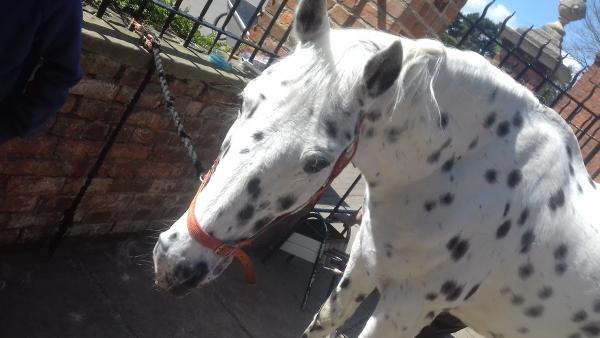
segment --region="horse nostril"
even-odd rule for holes
[[[165,243],[162,239],[159,239],[158,242],[159,249],[163,252],[167,252],[169,247],[169,244]]]

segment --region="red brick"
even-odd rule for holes
[[[180,166],[175,164],[155,162],[156,163],[145,163],[140,165],[137,172],[140,177],[182,177],[189,176],[191,169]]]
[[[49,136],[47,137],[42,137],[30,139],[30,138],[22,139],[24,138],[19,138],[8,141],[3,144],[0,144],[0,158],[28,157],[43,158],[51,158],[55,150],[58,139],[54,137]]]
[[[202,93],[206,86],[206,84],[201,81],[191,80],[180,80],[175,78],[169,80],[169,88],[172,95],[176,97],[176,101],[179,100],[178,96],[188,96],[194,98],[198,97]]]
[[[134,88],[139,88],[141,84],[145,77],[146,71],[134,68],[128,67],[124,71],[119,83],[122,86],[126,86]]]
[[[146,89],[141,95],[136,105],[137,108],[146,109],[153,109],[161,106],[162,102],[162,92],[159,90]]]
[[[180,163],[188,163],[188,161],[191,166],[191,162],[188,157],[187,152],[183,146],[181,145],[170,146],[156,145],[150,154],[147,160],[159,162]]]
[[[332,20],[336,23],[341,26],[345,26],[347,22],[351,21],[350,20],[351,14],[344,9],[340,6],[339,5],[335,5],[330,11],[329,13]]]
[[[114,78],[121,68],[121,64],[120,64],[105,56],[100,54],[86,53],[82,53],[81,63],[84,70],[87,74],[92,76],[95,78]]]
[[[184,111],[183,112],[185,116],[198,116],[203,109],[206,105],[206,103],[198,101],[191,101],[186,107]]]
[[[278,18],[277,23],[281,25],[286,28],[291,24],[294,18],[294,13],[290,10],[287,9],[283,11]]]
[[[87,176],[93,164],[96,160],[95,156],[94,158],[85,158],[81,159],[73,158],[68,161],[64,162],[64,167],[65,175],[72,177],[80,177]]]
[[[55,234],[56,230],[56,225],[46,227],[30,227],[24,228],[19,238],[18,243],[24,243],[37,242],[48,239]]]
[[[36,208],[36,212],[64,212],[67,208],[71,207],[71,205],[74,199],[74,195],[65,196],[63,195],[54,195],[50,196],[45,196],[39,197],[39,201]]]
[[[99,174],[103,176],[115,178],[132,178],[136,176],[138,168],[141,164],[132,161],[132,162],[107,163],[102,166]]]
[[[89,210],[94,210],[123,209],[127,207],[132,199],[132,195],[128,194],[86,194],[82,200],[80,205],[80,209],[84,214]]]
[[[450,23],[455,21],[457,17],[459,12],[459,8],[451,4],[449,4],[446,9],[444,13],[444,17],[446,18],[447,22],[451,22]]]
[[[386,0],[385,3],[385,11],[390,15],[395,18],[398,18],[407,10],[408,6],[403,2],[396,0]],[[426,1],[425,4],[427,4]]]
[[[62,159],[85,158],[96,158],[104,144],[104,142],[95,141],[63,139],[58,145],[56,151],[56,155]]]
[[[36,207],[37,197],[35,196],[17,195],[5,196],[0,196],[0,212],[25,212],[33,210]]]
[[[298,0],[288,0],[287,4],[287,8],[288,7],[293,11],[297,8]],[[329,2],[328,3],[329,5]]]
[[[40,177],[18,176],[10,177],[7,183],[6,192],[16,194],[46,194],[59,192],[63,186],[66,180],[65,178],[57,177]]]
[[[115,101],[124,104],[128,104],[132,99],[136,91],[136,89],[132,87],[125,86],[121,86],[118,91],[115,98]]]
[[[81,98],[79,107],[72,113],[75,115],[90,120],[97,121],[97,120],[115,123],[119,121],[122,115],[125,110],[125,106],[121,104],[113,102],[105,102],[98,100],[91,99],[87,97]]]
[[[106,193],[113,184],[114,179],[113,178],[101,177],[97,177],[93,179],[92,179],[91,183],[88,188],[86,194],[102,194]]]
[[[83,223],[82,225],[90,224],[103,223],[111,222],[117,220],[117,212],[111,209],[107,210],[77,210],[75,217],[76,223]]]
[[[443,12],[448,4],[449,2],[449,0],[434,0],[434,6],[436,7],[439,12]]]
[[[151,150],[151,147],[144,145],[133,143],[126,144],[122,143],[115,143],[109,152],[108,157],[110,159],[116,159],[139,160],[143,160],[147,158]]]
[[[170,126],[170,121],[166,115],[167,114],[154,113],[156,112],[141,110],[143,111],[136,111],[128,118],[127,123],[132,126],[148,128],[157,131],[162,130]]]
[[[234,105],[238,105],[241,103],[239,98],[237,94],[223,91],[212,88],[210,88],[205,91],[201,98],[201,101],[207,103],[218,103]]]
[[[63,166],[63,161],[57,160],[29,159],[12,159],[14,160],[0,162],[0,174],[11,175],[47,176],[65,176],[65,170]]]
[[[181,178],[177,179],[157,179],[153,180],[151,185],[148,191],[150,193],[176,193],[184,191],[195,191],[199,185],[199,180],[192,178]]]
[[[107,101],[112,101],[117,93],[119,87],[115,84],[107,81],[88,78],[86,77],[80,81],[77,85],[70,89],[70,93],[76,95],[81,95],[87,98],[100,100]]]
[[[258,24],[261,28],[266,29],[269,25],[273,17],[267,12],[263,12],[259,17],[258,15],[257,26]]]
[[[141,193],[148,192],[154,182],[151,179],[139,178],[126,179],[122,178],[115,178],[109,188],[107,192],[114,193]]]
[[[381,11],[374,5],[370,3],[366,3],[361,9],[360,13],[355,13],[363,19],[367,23],[373,27],[385,31],[389,29],[392,25],[393,21],[388,18],[385,12]]]
[[[45,213],[38,213],[34,214],[30,213],[20,214],[13,214],[11,215],[9,223],[7,224],[7,228],[17,228],[40,227],[50,227],[55,226],[59,223],[63,216],[63,212],[47,212]]]
[[[152,130],[145,128],[134,128],[131,135],[130,140],[132,142],[138,143],[140,144],[149,145],[153,144],[156,139],[156,132]]]

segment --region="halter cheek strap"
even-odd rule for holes
[[[241,263],[244,270],[246,280],[248,284],[256,284],[256,274],[251,259],[241,248],[250,245],[255,238],[269,227],[265,226],[250,238],[232,243],[226,243],[214,237],[206,232],[197,221],[195,214],[195,209],[196,201],[201,192],[208,183],[217,166],[219,161],[218,157],[209,171],[203,178],[200,186],[187,212],[187,226],[190,236],[201,245],[209,249],[219,256],[227,257],[232,256]],[[329,177],[321,188],[303,205],[278,217],[269,223],[269,225],[273,224],[277,221],[303,208],[307,205],[315,203],[331,184],[331,183],[348,164],[352,159],[356,151],[358,140],[358,132],[354,140],[344,151],[340,157],[336,162],[332,171]]]

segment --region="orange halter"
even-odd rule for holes
[[[307,205],[316,203],[320,196],[324,193],[331,183],[347,165],[352,159],[356,151],[358,140],[358,132],[354,140],[344,151],[335,164],[331,174],[322,187],[303,205],[278,217],[260,230],[250,238],[232,243],[226,243],[212,236],[205,232],[197,221],[195,214],[195,209],[196,201],[201,192],[208,183],[220,159],[218,157],[211,168],[204,176],[201,184],[188,210],[187,222],[187,226],[190,236],[203,246],[211,250],[217,255],[227,257],[232,256],[240,262],[244,270],[246,280],[248,284],[256,284],[256,274],[251,259],[241,248],[248,245],[271,224],[278,220],[303,208]]]

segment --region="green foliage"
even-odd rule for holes
[[[149,4],[144,11],[144,23],[151,24],[155,29],[160,30],[166,21],[169,15],[168,11],[155,5]],[[193,26],[193,22],[181,16],[176,16],[171,22],[169,30],[180,38],[185,39]],[[113,0],[113,5],[125,13],[132,16],[138,9],[143,0]],[[206,35],[196,32],[192,40],[195,44],[208,50],[214,42],[217,36],[216,32]],[[230,52],[231,48],[224,42],[218,41],[215,48],[224,52]],[[174,5],[177,0],[163,0],[163,2],[169,5]],[[97,5],[102,1],[100,0],[93,0],[93,4]],[[188,12],[184,8],[183,12]]]
[[[498,33],[500,25],[493,22],[486,18],[484,18],[471,32],[460,48],[474,51],[484,55],[484,56],[492,58],[499,53],[501,47],[494,42],[484,51],[485,46],[489,43],[489,39],[486,35],[494,37]],[[459,16],[455,22],[450,26],[442,38],[442,41],[446,44],[452,46],[457,46],[460,41],[472,25],[472,23],[479,19],[480,15],[479,13],[466,14],[466,17]]]

